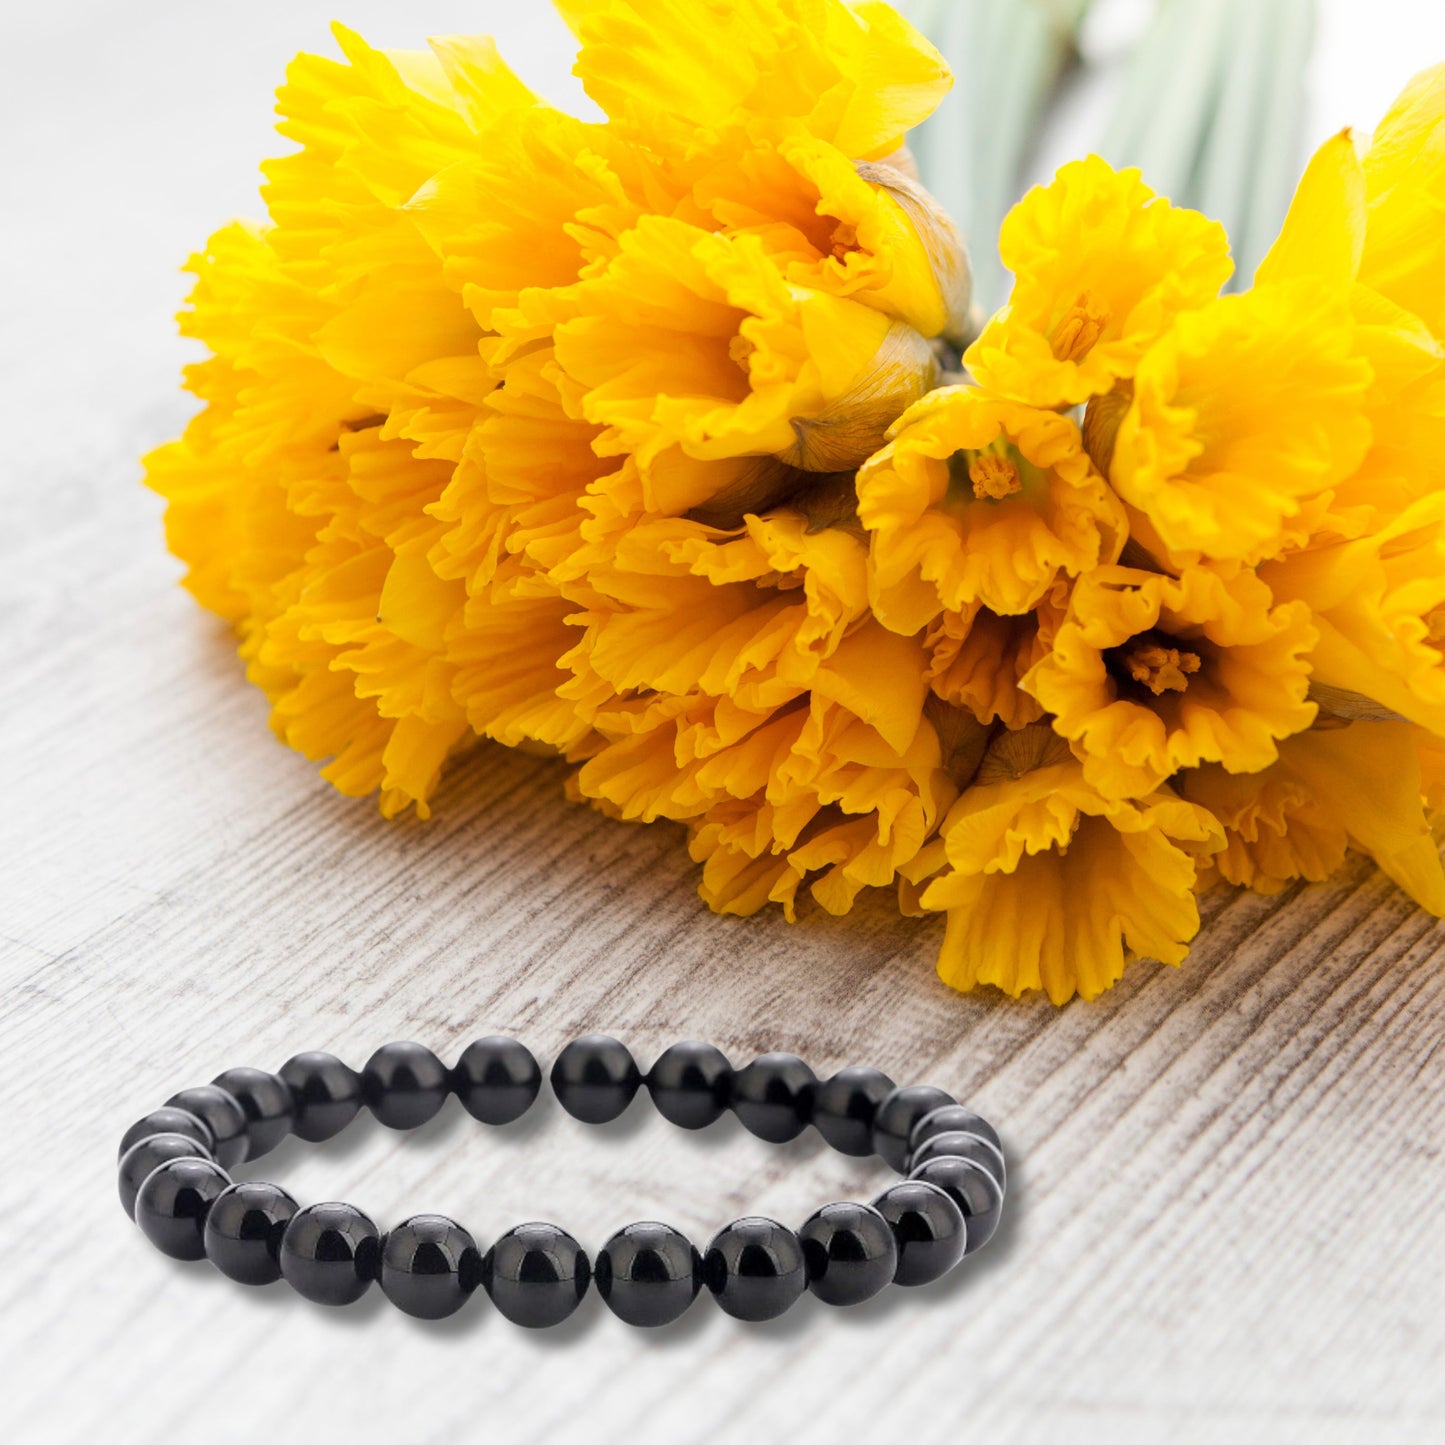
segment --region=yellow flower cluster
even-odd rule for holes
[[[903,911],[948,914],[940,971],[950,984],[1095,996],[1135,953],[1180,962],[1198,926],[1195,891],[1217,878],[1268,890],[1330,872],[1350,848],[1368,852],[1424,905],[1445,913],[1445,881],[1432,825],[1445,801],[1445,258],[1433,224],[1445,203],[1445,71],[1424,77],[1400,100],[1364,160],[1343,136],[1315,157],[1280,240],[1248,293],[1219,297],[1231,267],[1222,231],[1091,157],[1016,207],[1001,238],[1015,293],[967,350],[968,384],[941,385],[940,363],[968,332],[968,267],[957,231],[919,184],[902,142],[951,84],[938,53],[880,0],[558,0],[581,45],[578,72],[607,119],[586,123],[538,101],[481,38],[443,39],[423,53],[378,51],[338,28],[344,62],[299,56],[280,94],[281,130],[299,149],[265,166],[268,224],[224,228],[198,257],[186,330],[208,349],[186,382],[205,405],[182,436],[146,459],[192,593],[237,626],[249,675],[271,698],[273,727],[341,790],[424,816],[447,758],[481,738],[558,752],[574,764],[572,792],[618,818],[685,823],[709,905],[736,914],[811,898],[842,914],[865,887],[896,887]]]

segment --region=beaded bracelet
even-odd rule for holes
[[[660,1114],[683,1129],[704,1128],[730,1109],[751,1133],[770,1142],[787,1142],[811,1123],[833,1148],[850,1156],[878,1155],[905,1176],[866,1205],[843,1201],[821,1207],[796,1232],[771,1219],[750,1216],[727,1224],[702,1255],[680,1231],[656,1222],[633,1223],[612,1234],[592,1263],[574,1237],[551,1223],[526,1223],[507,1231],[483,1254],[467,1229],[442,1215],[414,1215],[383,1235],[363,1211],[342,1202],[303,1207],[274,1183],[233,1182],[226,1171],[275,1147],[289,1132],[313,1143],[336,1135],[366,1105],[384,1126],[408,1130],[429,1121],[452,1093],[478,1121],[500,1126],[524,1115],[540,1091],[542,1073],[531,1051],[512,1038],[486,1037],[471,1044],[450,1071],[430,1049],[411,1042],[390,1043],[377,1050],[359,1074],[329,1053],[299,1053],[274,1074],[251,1068],[229,1069],[208,1085],[185,1089],[131,1126],[120,1141],[119,1188],[124,1209],[163,1253],[183,1261],[207,1258],[230,1279],[257,1286],[285,1278],[303,1297],[338,1306],[360,1299],[373,1282],[405,1313],[432,1320],[453,1314],[482,1286],[504,1317],[529,1328],[558,1324],[575,1310],[592,1279],[612,1312],[633,1326],[660,1326],[681,1316],[705,1284],[727,1314],[751,1322],[777,1317],[808,1289],[829,1305],[860,1304],[891,1282],[911,1287],[935,1280],[989,1241],[999,1222],[1007,1177],[999,1136],[989,1123],[936,1087],[898,1087],[877,1069],[850,1066],[823,1083],[796,1055],[769,1052],[737,1072],[713,1045],[689,1041],[668,1047],[644,1078],[626,1047],[608,1036],[586,1035],[566,1045],[553,1065],[550,1082],[564,1110],[585,1123],[603,1123],[620,1116],[644,1081]]]

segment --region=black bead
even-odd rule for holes
[[[910,1144],[915,1149],[931,1136],[947,1132],[964,1132],[978,1135],[1003,1153],[1002,1142],[996,1130],[986,1119],[964,1105],[952,1103],[925,1114],[915,1126],[910,1137]]]
[[[985,1167],[968,1159],[956,1156],[941,1156],[917,1164],[907,1177],[937,1186],[951,1197],[964,1216],[967,1238],[966,1253],[972,1254],[990,1241],[1000,1221],[1003,1202],[1003,1192],[998,1182]]]
[[[799,1136],[809,1121],[817,1079],[811,1068],[801,1059],[786,1053],[767,1053],[757,1058],[734,1075],[731,1107],[745,1128],[758,1137],[770,1142],[784,1142]]]
[[[704,1257],[703,1278],[723,1311],[736,1318],[748,1321],[764,1321],[782,1315],[806,1289],[807,1276],[802,1247],[796,1234],[778,1222],[762,1217],[746,1217],[724,1227],[713,1239]]]
[[[969,1160],[989,1172],[1002,1192],[1006,1189],[1006,1170],[1002,1154],[994,1145],[984,1138],[971,1132],[949,1131],[930,1136],[911,1151],[907,1166],[910,1176],[916,1168],[932,1159],[943,1157],[959,1157]]]
[[[292,1129],[297,1136],[309,1142],[320,1142],[335,1136],[353,1120],[362,1105],[362,1082],[358,1073],[332,1054],[319,1051],[309,1051],[293,1056],[278,1072],[290,1089],[294,1108]]]
[[[893,1089],[878,1106],[873,1125],[873,1149],[894,1169],[902,1172],[905,1166],[913,1128],[924,1115],[954,1101],[942,1090],[924,1084]]]
[[[152,1170],[171,1159],[196,1157],[214,1162],[213,1154],[193,1138],[175,1132],[148,1136],[138,1141],[121,1157],[118,1169],[118,1187],[121,1203],[127,1215],[134,1220],[136,1199],[141,1185]]]
[[[896,1284],[910,1286],[926,1284],[944,1275],[962,1259],[966,1244],[965,1222],[959,1206],[947,1192],[933,1184],[920,1180],[906,1180],[890,1186],[872,1202],[892,1228],[898,1250],[898,1262],[894,1277]]]
[[[140,1186],[135,1205],[135,1219],[142,1231],[155,1246],[170,1257],[183,1260],[197,1260],[204,1257],[203,1232],[206,1216],[212,1203],[231,1182],[222,1167],[198,1156],[170,1159],[151,1171]]]
[[[516,1226],[498,1239],[482,1260],[482,1281],[499,1312],[514,1323],[533,1329],[559,1324],[576,1309],[588,1287],[592,1273],[587,1256],[573,1236],[552,1224],[534,1222]]]
[[[700,1129],[715,1122],[727,1109],[731,1100],[733,1070],[727,1057],[713,1045],[695,1041],[685,1041],[670,1046],[656,1059],[646,1077],[647,1086],[657,1111],[672,1124],[688,1129]]]
[[[401,1311],[418,1318],[439,1319],[452,1315],[464,1305],[481,1280],[481,1255],[470,1232],[444,1215],[415,1215],[392,1229],[382,1243],[380,1262],[380,1288]]]
[[[607,1122],[617,1117],[628,1107],[641,1083],[640,1073],[630,1052],[617,1040],[605,1035],[591,1034],[579,1037],[565,1046],[555,1061],[550,1076],[553,1089],[564,1110],[581,1121],[594,1124]]]
[[[807,1269],[808,1287],[827,1304],[841,1306],[857,1304],[871,1298],[893,1281],[898,1261],[898,1251],[892,1228],[879,1212],[870,1206],[847,1201],[822,1206],[798,1230]]]
[[[380,1234],[371,1219],[356,1207],[338,1201],[311,1205],[296,1212],[283,1233],[279,1255],[280,1273],[299,1294],[315,1302],[335,1306],[351,1303],[363,1296],[377,1275],[380,1253]]]
[[[213,1084],[231,1094],[241,1106],[245,1118],[248,1141],[247,1160],[254,1159],[272,1150],[291,1132],[294,1106],[289,1086],[278,1075],[255,1068],[237,1067],[226,1071],[212,1080]]]
[[[194,1140],[210,1151],[214,1141],[210,1130],[201,1118],[187,1110],[168,1106],[150,1112],[131,1125],[123,1135],[117,1157],[123,1157],[133,1145],[146,1138],[165,1133],[181,1134]]]
[[[859,1157],[871,1155],[874,1151],[872,1127],[879,1104],[895,1087],[893,1081],[876,1069],[864,1066],[853,1066],[841,1070],[815,1089],[813,1097],[812,1122],[829,1145],[843,1154]]]
[[[512,1122],[526,1113],[538,1095],[543,1077],[534,1055],[518,1040],[500,1036],[489,1036],[475,1041],[469,1045],[451,1071],[451,1088],[469,1114],[487,1124],[502,1125]]]
[[[638,1327],[655,1327],[667,1324],[681,1316],[696,1298],[702,1283],[702,1257],[683,1233],[658,1222],[638,1222],[622,1228],[611,1236],[596,1257],[594,1270],[598,1292],[612,1312],[625,1322]]]
[[[442,1062],[431,1050],[412,1042],[401,1041],[383,1045],[374,1052],[361,1072],[363,1099],[376,1118],[387,1127],[400,1130],[416,1128],[432,1119],[442,1107],[450,1091],[448,1072]]]
[[[209,1084],[183,1090],[166,1101],[167,1106],[185,1110],[199,1117],[210,1131],[213,1139],[211,1150],[217,1162],[225,1169],[233,1168],[248,1157],[249,1142],[244,1112],[235,1097],[215,1085]]]
[[[296,1201],[288,1192],[274,1184],[254,1181],[231,1184],[213,1203],[207,1215],[203,1235],[205,1254],[226,1277],[247,1285],[262,1286],[280,1279],[279,1250],[285,1230],[299,1209]]]

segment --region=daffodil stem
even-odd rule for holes
[[[1161,0],[1154,24],[1130,59],[1119,105],[1103,138],[1102,153],[1114,165],[1139,165],[1148,184],[1175,200],[1182,200],[1193,174],[1217,106],[1229,45],[1236,26],[1238,0]]]
[[[1199,209],[1226,225],[1237,257],[1236,284],[1246,284],[1280,224],[1298,168],[1304,76],[1314,31],[1316,0],[1159,0],[1155,21],[1128,62],[1120,95],[1100,150],[1115,165],[1139,165],[1147,183],[1176,202]]]
[[[1098,150],[1116,166],[1137,165],[1153,188],[1224,223],[1238,261],[1235,285],[1246,284],[1279,226],[1298,167],[1304,75],[1314,30],[1317,0],[1157,0],[1156,17],[1126,64],[1115,106]],[[953,67],[957,85],[935,116],[913,135],[912,144],[926,185],[959,222],[971,251],[975,297],[986,310],[1001,304],[1007,278],[997,254],[998,225],[1021,193],[1023,172],[1054,91],[1075,53],[1074,42],[1091,0],[912,0],[908,11]]]

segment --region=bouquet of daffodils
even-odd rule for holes
[[[729,914],[814,903],[842,915],[866,887],[894,889],[902,914],[946,914],[938,971],[949,985],[1095,997],[1136,954],[1179,964],[1199,926],[1196,894],[1216,882],[1273,892],[1366,853],[1424,907],[1445,914],[1439,834],[1445,775],[1445,66],[1411,83],[1364,152],[1344,131],[1311,160],[1282,231],[1247,290],[1221,296],[1233,268],[1224,229],[1093,156],[1070,164],[1011,210],[997,243],[1013,292],[991,319],[970,308],[970,267],[956,227],[920,183],[904,142],[952,83],[938,51],[880,0],[557,0],[580,42],[579,75],[607,119],[589,123],[537,100],[482,37],[434,40],[428,53],[379,51],[338,27],[344,61],[298,56],[280,93],[281,133],[298,148],[265,166],[267,223],[226,226],[190,264],[197,279],[182,327],[210,353],[185,378],[203,405],[182,436],[146,459],[190,591],[236,627],[249,677],[271,698],[273,728],[342,791],[424,816],[449,759],[483,739],[561,755],[572,795],[620,819],[685,824],[707,904]]]

